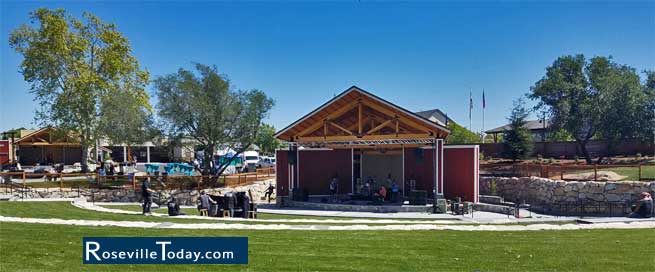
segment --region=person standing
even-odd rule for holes
[[[152,195],[153,191],[150,187],[150,176],[143,180],[142,186],[143,208],[143,214],[146,215],[151,215]]]
[[[271,200],[271,196],[274,191],[275,188],[271,182],[266,190],[265,194],[265,198],[269,199],[268,200],[268,202],[269,204]]]
[[[210,201],[212,204],[216,204],[216,201],[215,201],[209,197],[210,196],[206,194],[205,191],[201,191],[200,198],[200,215],[203,216],[208,216],[208,211],[210,207]]]

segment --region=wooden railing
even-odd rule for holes
[[[205,175],[194,176],[172,175],[141,175],[137,176],[129,175],[101,175],[97,173],[39,173],[17,172],[6,172],[0,173],[4,180],[0,187],[3,188],[5,193],[11,191],[18,189],[49,188],[58,188],[62,190],[65,188],[80,188],[131,189],[136,190],[143,179],[150,178],[152,186],[161,189],[195,189],[199,190],[209,188],[231,187],[246,185],[271,178],[275,176],[275,171],[273,167],[259,169],[255,172],[234,174],[217,176]],[[26,181],[34,178],[43,178],[43,181]],[[13,181],[8,183],[9,178]],[[19,179],[21,182],[14,182]]]
[[[648,167],[655,168],[654,164],[616,164],[608,165],[604,164],[600,165],[562,165],[540,164],[481,164],[479,169],[489,175],[510,176],[522,177],[531,176],[536,176],[546,178],[554,178],[562,180],[591,180],[595,181],[599,180],[598,172],[606,169],[615,168],[620,168],[627,169],[631,171],[636,171],[637,180],[644,181],[655,180],[655,175],[647,176],[644,169]],[[566,175],[573,174],[581,174],[587,172],[592,174],[587,178],[582,177],[578,178],[567,178]]]

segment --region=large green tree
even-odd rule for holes
[[[84,13],[81,19],[68,15],[63,9],[53,10],[42,8],[30,13],[31,23],[22,25],[11,33],[9,41],[11,46],[24,57],[19,70],[31,87],[31,91],[40,105],[35,119],[42,125],[53,126],[62,131],[72,131],[80,137],[83,152],[82,161],[83,169],[87,170],[88,148],[98,137],[102,136],[101,121],[113,122],[109,118],[120,114],[108,115],[106,102],[114,99],[116,95],[138,107],[149,108],[148,95],[145,91],[149,76],[148,72],[141,69],[137,60],[132,54],[128,39],[119,32],[114,24],[104,22],[99,18],[89,13]],[[121,111],[121,106],[110,110]]]
[[[461,126],[454,122],[449,122],[448,127],[451,131],[446,140],[447,144],[468,144],[477,143],[481,142],[481,136]]]
[[[204,148],[204,160],[203,175],[210,174],[210,162],[214,153],[217,148],[227,148],[235,150],[238,155],[248,149],[256,140],[262,121],[267,115],[274,104],[273,100],[260,90],[234,91],[229,81],[219,74],[215,66],[196,64],[194,72],[181,68],[176,73],[158,77],[154,82],[157,90],[158,103],[157,107],[159,115],[168,125],[171,134],[183,134],[192,137]],[[220,175],[226,169],[230,162],[226,162],[213,174]]]
[[[259,146],[262,153],[267,154],[273,154],[277,148],[282,146],[282,142],[275,138],[274,135],[276,131],[274,127],[268,124],[262,124],[259,131],[257,135],[257,140],[256,138],[255,144]]]
[[[511,114],[508,118],[509,124],[509,130],[505,131],[503,137],[503,150],[504,156],[513,160],[514,161],[527,158],[532,152],[533,148],[533,140],[530,131],[525,126],[529,112],[525,106],[525,102],[523,99],[519,99],[514,102],[514,106],[512,110]]]
[[[559,57],[548,69],[545,76],[532,87],[530,97],[538,101],[538,107],[547,110],[553,125],[552,129],[565,129],[577,143],[578,150],[585,158],[588,164],[592,162],[591,156],[587,150],[587,143],[593,136],[610,141],[610,147],[621,139],[633,137],[644,133],[644,124],[650,116],[647,111],[647,94],[640,86],[639,76],[631,67],[614,63],[611,58],[601,57],[595,57],[587,61],[583,55]]]

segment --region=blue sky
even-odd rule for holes
[[[0,0],[0,130],[23,126],[33,127],[35,103],[18,69],[22,58],[8,46],[9,32],[28,20],[28,12],[40,7],[64,8],[76,17],[86,10],[116,25],[130,39],[134,54],[153,77],[174,72],[180,67],[192,68],[191,62],[214,64],[240,89],[262,89],[277,101],[267,121],[279,129],[294,121],[353,84],[410,110],[440,108],[459,123],[468,126],[468,102],[470,89],[474,95],[473,129],[478,132],[482,128],[481,93],[485,90],[487,101],[485,129],[504,125],[513,100],[525,94],[558,56],[582,53],[589,57],[613,55],[615,61],[632,66],[638,70],[655,69],[655,2],[512,2],[424,2],[402,3],[355,1],[324,3],[288,2],[284,3],[155,2],[18,2]]]

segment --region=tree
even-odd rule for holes
[[[445,141],[449,144],[465,144],[478,143],[481,139],[480,135],[477,134],[459,125],[454,122],[449,122],[448,127],[451,131],[451,132]]]
[[[641,134],[640,131],[647,131],[641,128],[651,120],[652,111],[646,111],[647,103],[647,95],[642,88],[639,76],[634,69],[628,66],[616,64],[607,58],[599,57],[592,58],[587,68],[590,79],[590,86],[592,90],[599,94],[599,98],[601,110],[600,113],[602,124],[598,129],[598,138],[603,139],[607,141],[608,151],[607,156],[613,155],[615,148],[623,139],[630,138],[636,138]],[[603,158],[602,153],[598,160],[599,164]]]
[[[539,101],[537,107],[547,110],[551,118],[553,130],[564,129],[575,139],[579,151],[585,158],[588,164],[592,162],[591,157],[585,146],[593,136],[610,141],[610,148],[621,139],[643,134],[644,130],[643,124],[649,115],[643,113],[647,110],[646,93],[640,87],[638,74],[632,68],[612,62],[611,58],[601,57],[594,57],[590,61],[586,61],[583,55],[559,57],[547,70],[546,75],[532,87],[530,97]]]
[[[265,154],[273,154],[277,148],[281,147],[282,143],[277,139],[273,136],[276,131],[274,127],[268,124],[262,124],[257,135],[257,140],[256,138],[255,144],[260,147],[260,150]]]
[[[70,16],[62,9],[51,10],[42,8],[30,13],[31,25],[23,25],[11,32],[9,41],[11,46],[24,57],[19,70],[31,87],[31,91],[40,105],[35,118],[43,126],[52,126],[63,131],[71,131],[78,135],[82,148],[82,170],[87,171],[88,151],[89,147],[101,135],[100,124],[103,119],[108,122],[112,115],[100,109],[108,109],[104,103],[116,93],[129,94],[125,97],[138,99],[128,101],[137,103],[141,107],[149,108],[148,96],[144,89],[148,82],[149,73],[140,68],[137,60],[132,56],[129,41],[116,28],[114,24],[102,22],[99,18],[89,13],[84,13],[81,19]],[[121,111],[120,107],[112,110]]]
[[[532,152],[533,148],[532,137],[530,131],[525,126],[529,112],[525,107],[525,102],[523,99],[519,99],[514,102],[514,106],[512,110],[511,114],[508,118],[510,128],[504,134],[503,148],[504,156],[511,159],[515,162],[519,159],[526,159]]]
[[[159,102],[157,106],[159,115],[167,124],[172,134],[183,134],[192,137],[204,148],[204,160],[203,175],[210,174],[210,162],[217,147],[234,149],[237,153],[232,159],[247,150],[255,141],[261,125],[261,120],[265,118],[275,102],[260,90],[237,91],[233,90],[229,81],[223,76],[219,75],[215,66],[208,66],[200,64],[195,64],[196,73],[180,68],[177,73],[161,76],[154,81]],[[220,175],[231,162],[231,160],[220,166],[215,174]]]

